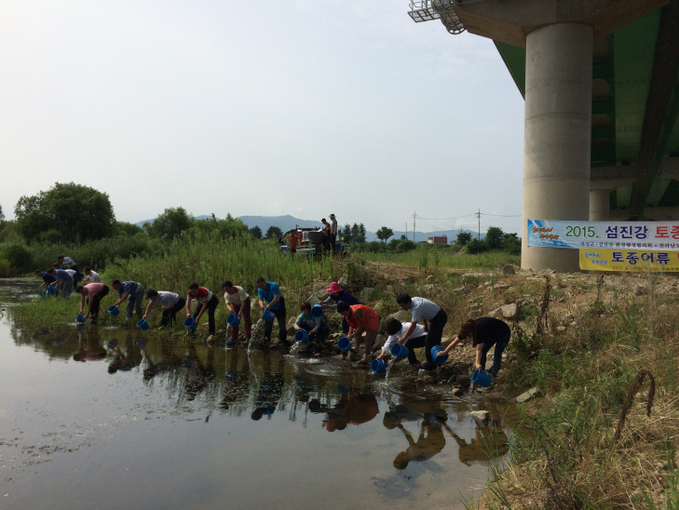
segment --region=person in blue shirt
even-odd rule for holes
[[[57,289],[61,289],[61,296],[64,298],[68,298],[73,288],[74,282],[73,278],[67,271],[60,269],[56,263],[47,272],[48,274],[56,277],[56,281],[49,285],[55,286]]]
[[[285,300],[276,282],[267,282],[263,277],[259,277],[256,281],[256,285],[258,290],[259,305],[263,312],[270,311],[274,314],[278,324],[279,331],[278,344],[273,346],[272,349],[276,349],[278,345],[285,347],[291,345],[287,342],[286,313]],[[273,320],[269,321],[265,321],[264,338],[266,344],[270,343],[273,326]]]
[[[34,272],[36,275],[42,277],[43,281],[43,282],[40,287],[41,288],[45,288],[53,283],[57,280],[57,276],[47,273],[49,272],[44,272],[38,269],[37,268]]]
[[[133,311],[136,309],[136,313],[140,321],[143,317],[142,302],[144,295],[144,288],[140,283],[133,281],[126,281],[121,283],[120,280],[115,279],[111,281],[111,285],[117,292],[120,297],[118,301],[112,305],[119,309],[119,305],[127,298],[126,321],[131,319]]]

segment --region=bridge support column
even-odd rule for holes
[[[606,189],[594,189],[590,191],[590,198],[589,221],[608,221],[610,218],[610,190]]]
[[[549,268],[560,271],[575,271],[579,269],[578,251],[571,249],[527,247],[527,219],[558,220],[589,220],[590,181],[592,69],[593,33],[591,26],[575,23],[560,23],[540,27],[526,36],[526,76],[524,166],[523,185],[522,268],[538,270]]]

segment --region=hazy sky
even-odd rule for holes
[[[481,208],[483,232],[492,224],[510,232],[520,231],[521,219],[487,215],[521,215],[523,100],[491,40],[467,34],[451,36],[439,21],[415,24],[408,15],[408,0],[113,1],[3,0],[0,4],[0,156],[2,164],[1,207],[9,220],[19,197],[48,189],[56,182],[76,182],[108,193],[118,220],[133,222],[156,217],[166,208],[182,206],[195,215],[289,215],[315,220],[334,212],[341,224],[362,222],[373,231],[384,225],[396,230],[412,229],[413,211],[418,211],[417,231],[478,227],[474,213]]]

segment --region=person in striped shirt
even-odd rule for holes
[[[117,291],[120,298],[113,306],[119,309],[119,305],[127,298],[126,319],[127,320],[131,319],[134,310],[141,321],[143,316],[142,303],[144,295],[144,288],[140,283],[133,281],[120,282],[118,279],[113,279],[111,283],[112,288]]]

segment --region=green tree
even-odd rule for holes
[[[262,231],[260,227],[256,225],[256,226],[253,227],[249,229],[250,234],[256,239],[261,239],[262,237]]]
[[[114,226],[114,235],[119,236],[126,236],[130,237],[135,235],[139,233],[144,233],[144,230],[140,227],[138,225],[126,222],[121,222],[117,221]]]
[[[457,236],[456,243],[459,246],[465,246],[472,238],[472,236],[470,232],[466,232],[460,231]]]
[[[144,229],[150,237],[169,239],[177,239],[181,237],[182,233],[189,230],[193,225],[195,221],[186,211],[182,206],[175,208],[166,208],[163,213],[158,216],[153,222],[148,222],[144,225]]]
[[[343,243],[345,244],[349,244],[353,242],[352,228],[349,224],[345,224],[344,228],[342,230],[343,234],[342,235],[343,237],[341,238]]]
[[[472,239],[466,244],[466,249],[467,253],[472,254],[476,254],[488,251],[488,247],[487,243],[483,240],[476,239]]]
[[[0,225],[3,222],[5,217],[4,216],[1,205],[0,208]]]
[[[516,233],[505,233],[502,242],[502,250],[512,255],[521,255],[521,241]]]
[[[282,236],[282,232],[280,228],[276,226],[272,225],[267,229],[266,236],[267,239],[280,239]]]
[[[358,244],[362,244],[366,242],[366,231],[365,227],[363,223],[359,224],[361,225],[358,225],[357,233],[354,237],[354,242]],[[353,226],[352,228],[352,236],[353,234]]]
[[[502,241],[504,234],[501,228],[497,227],[489,227],[486,234],[485,241],[487,244],[489,249],[498,249],[502,247]]]
[[[393,230],[385,226],[382,226],[376,233],[377,236],[381,241],[386,242],[389,238],[393,236]]]
[[[351,228],[351,242],[353,243],[357,243],[360,235],[360,232],[358,224],[354,223],[352,227]]]
[[[209,234],[215,232],[219,232],[219,234],[223,239],[239,237],[248,233],[248,227],[240,220],[235,218],[228,213],[225,219],[218,220],[214,215],[212,219],[195,220],[193,225],[191,228],[192,233],[200,232],[205,234]]]
[[[114,233],[115,217],[108,195],[92,188],[71,182],[67,184],[57,183],[47,191],[42,191],[33,196],[21,196],[15,207],[17,228],[28,244],[37,241],[53,242],[57,241],[78,243],[110,237]]]

